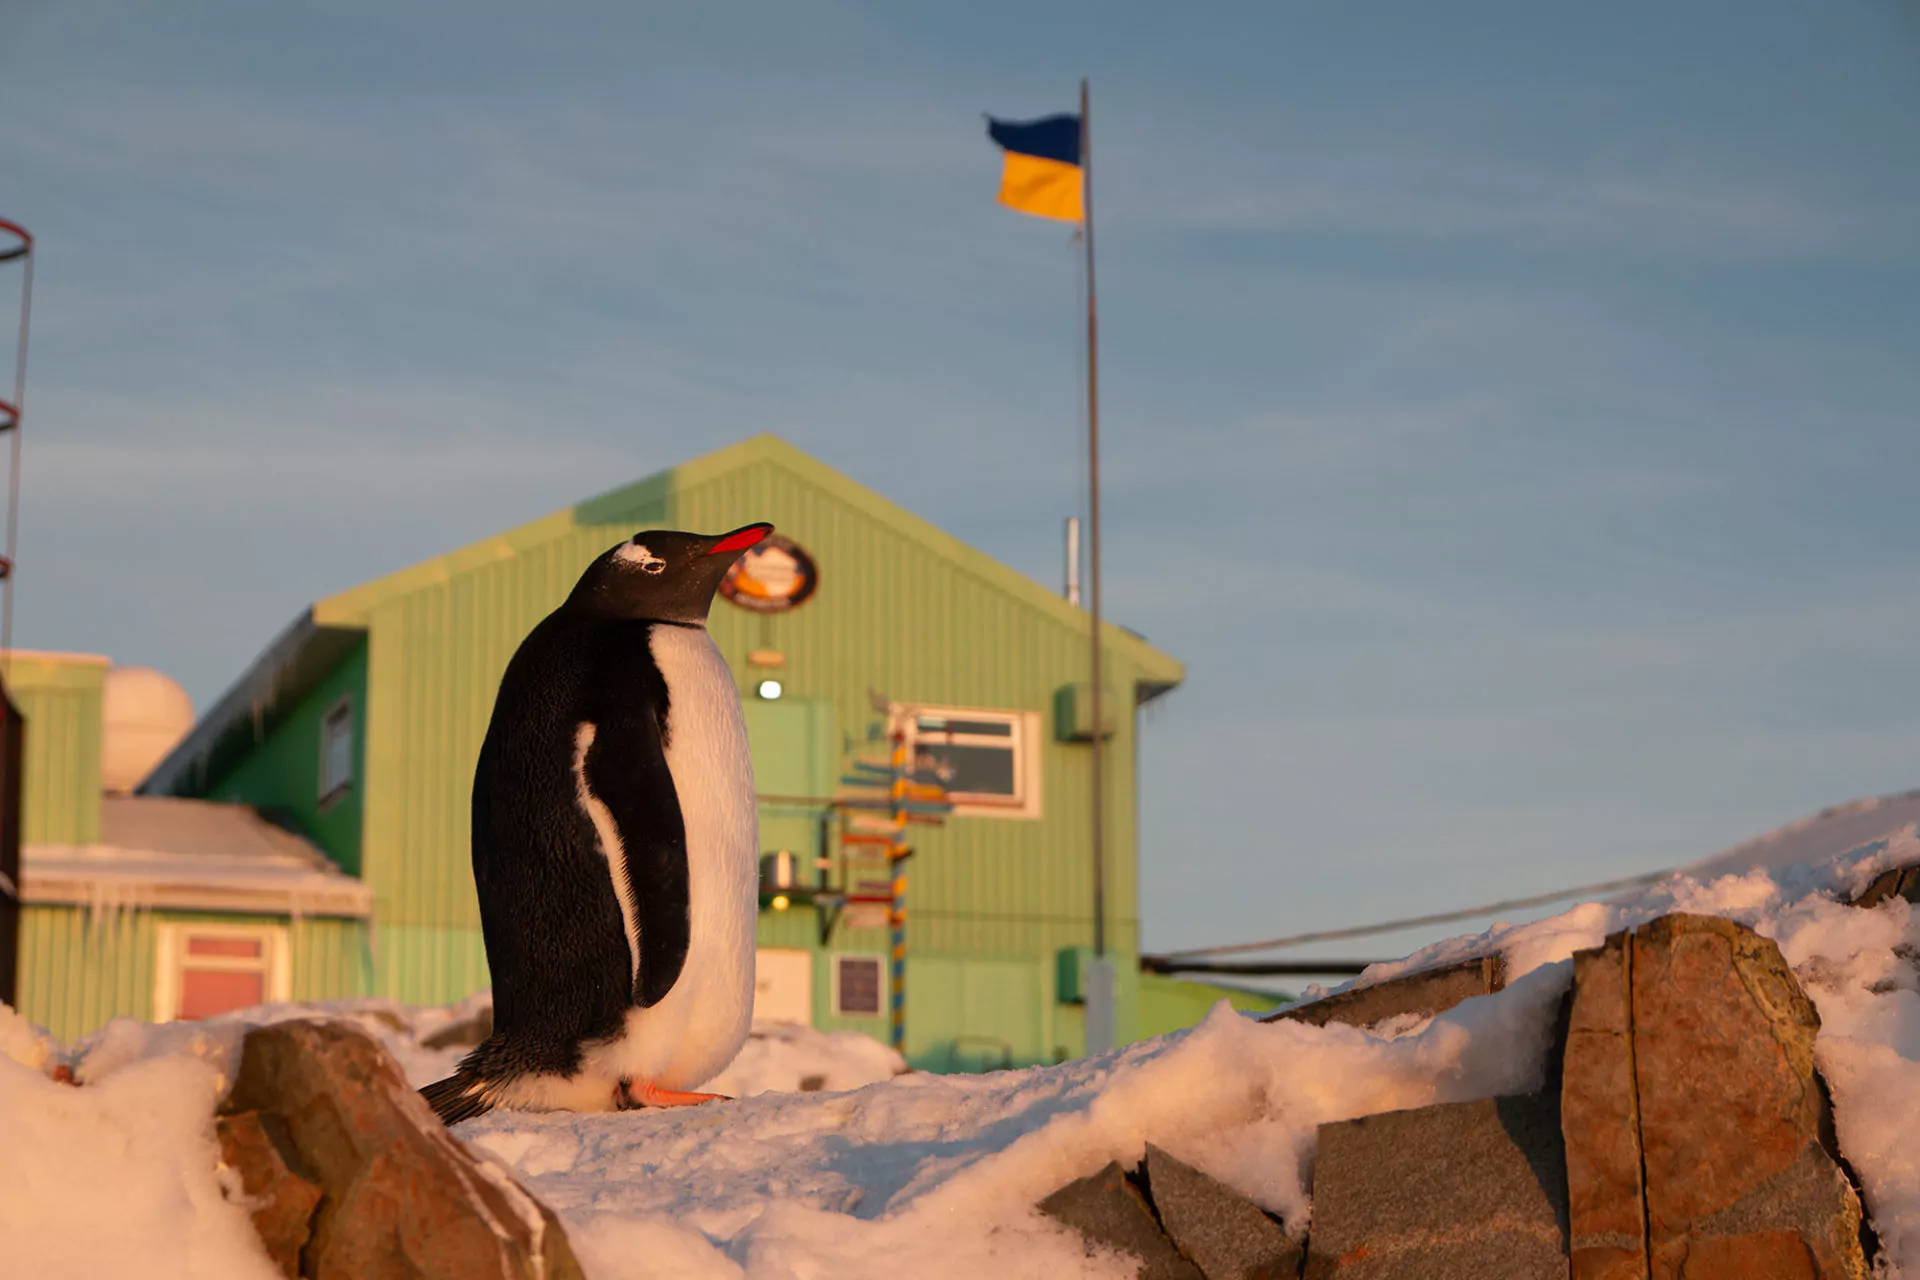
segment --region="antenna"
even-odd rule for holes
[[[1078,516],[1069,516],[1065,523],[1065,599],[1071,605],[1078,606],[1081,602],[1080,566],[1080,520]]]

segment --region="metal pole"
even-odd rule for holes
[[[0,585],[4,590],[4,601],[0,603],[0,651],[5,653],[10,667],[13,587],[17,554],[17,537],[22,435],[25,412],[25,380],[28,355],[34,260],[32,235],[17,224],[0,218],[0,233],[18,239],[17,247],[0,246],[0,262],[20,258],[22,265],[21,299],[18,323],[11,414],[8,502],[4,548],[5,580]]]
[[[902,839],[908,819],[904,803],[907,793],[909,768],[903,727],[896,727],[892,736],[892,762],[894,774],[891,788],[893,833],[888,847],[891,901],[889,907],[890,942],[889,993],[889,1043],[898,1052],[905,1054],[906,877],[905,866],[907,851]]]
[[[1091,760],[1092,786],[1091,838],[1093,861],[1093,939],[1094,963],[1088,989],[1088,1052],[1101,1052],[1113,1047],[1116,1030],[1112,973],[1106,962],[1105,875],[1104,839],[1105,831],[1104,741],[1101,591],[1101,543],[1097,321],[1089,81],[1083,78],[1080,91],[1081,157],[1083,176],[1083,231],[1086,251],[1089,493],[1089,571],[1092,744]]]

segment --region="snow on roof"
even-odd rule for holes
[[[367,917],[371,911],[371,891],[360,881],[342,873],[308,841],[270,822],[249,806],[172,797],[105,796],[100,841],[90,844],[29,844],[22,847],[22,902],[283,914]]]
[[[1920,821],[1920,789],[1891,795],[1854,801],[1831,807],[1747,841],[1681,869],[1684,875],[1704,882],[1723,874],[1742,874],[1757,868],[1776,870],[1821,864],[1868,844],[1889,838]]]

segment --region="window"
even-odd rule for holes
[[[843,1017],[878,1017],[883,1011],[883,984],[882,959],[871,956],[837,956],[834,964],[833,1005],[835,1015]]]
[[[937,779],[945,786],[959,816],[1041,817],[1038,713],[905,706],[898,711],[905,721],[909,753],[916,769]]]
[[[158,927],[154,1020],[199,1020],[236,1009],[288,999],[290,984],[285,929],[273,925],[163,924]]]
[[[319,801],[322,806],[330,804],[351,788],[352,776],[353,750],[353,716],[351,696],[344,696],[324,715],[321,726],[319,792]]]

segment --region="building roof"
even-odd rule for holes
[[[138,788],[145,795],[186,793],[220,778],[272,730],[283,710],[294,706],[364,637],[376,608],[386,601],[450,580],[462,572],[536,549],[579,527],[609,523],[637,503],[732,472],[758,461],[773,462],[989,582],[1023,604],[1084,629],[1086,613],[1042,585],[963,542],[775,436],[761,434],[318,601],[283,631]],[[1142,676],[1133,692],[1144,703],[1176,687],[1185,678],[1183,665],[1126,628],[1102,620],[1107,646],[1127,659]]]
[[[306,840],[268,821],[250,806],[157,796],[105,796],[100,841],[90,844],[28,844],[22,847],[20,899],[25,904],[60,904],[276,914],[366,917],[371,913],[371,891],[359,880],[346,876]]]

